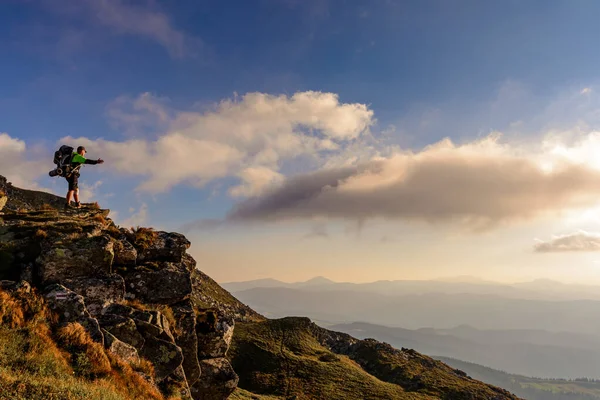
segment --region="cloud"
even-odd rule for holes
[[[250,93],[238,98],[223,101],[210,110],[203,112],[170,110],[162,101],[155,101],[151,95],[144,93],[128,105],[126,98],[120,98],[117,103],[124,107],[124,111],[112,114],[122,121],[138,124],[145,122],[149,112],[151,120],[158,119],[164,122],[166,129],[156,140],[133,139],[121,142],[80,138],[62,138],[66,142],[76,142],[88,146],[90,150],[106,159],[106,167],[112,168],[121,174],[144,176],[144,180],[137,189],[152,192],[162,192],[182,182],[199,188],[216,179],[237,175],[241,181],[240,185],[231,189],[230,194],[234,196],[254,196],[281,180],[280,170],[285,163],[303,157],[317,161],[319,154],[340,151],[347,144],[366,134],[374,123],[373,112],[365,105],[340,103],[338,96],[332,93],[312,92],[300,92],[290,96],[277,96],[260,93]],[[127,113],[133,113],[130,119]]]
[[[587,252],[600,251],[600,234],[583,231],[559,236],[555,236],[549,241],[539,241],[534,246],[534,251],[539,253],[560,252]]]
[[[150,0],[142,2],[133,3],[121,0],[84,0],[77,2],[62,0],[46,1],[47,7],[53,11],[65,16],[80,20],[83,16],[86,20],[109,29],[113,33],[124,35],[133,35],[150,39],[163,46],[173,58],[183,58],[189,56],[196,56],[203,47],[203,43],[201,39],[186,34],[175,27],[167,14],[160,10],[155,1]]]
[[[260,166],[243,169],[238,175],[243,183],[237,186],[231,187],[228,192],[233,197],[254,197],[259,195],[267,189],[280,183],[284,180],[284,176],[281,174],[269,168]]]
[[[114,128],[120,130],[130,136],[134,136],[140,134],[148,134],[150,130],[154,133],[158,133],[167,128],[169,123],[173,117],[172,113],[168,106],[169,104],[169,99],[156,96],[148,92],[140,94],[137,98],[132,98],[124,95],[118,97],[109,103],[106,108],[106,114],[109,120],[110,125]]]
[[[24,141],[12,137],[6,133],[0,133],[0,173],[4,176],[16,186],[38,189],[40,188],[34,181],[42,175],[50,170],[48,156],[38,148],[28,148]]]
[[[82,202],[91,202],[96,197],[97,191],[104,181],[99,180],[94,183],[90,185],[83,182],[80,185],[80,198]]]
[[[117,224],[127,228],[130,227],[134,227],[142,225],[147,221],[148,213],[148,208],[146,203],[143,203],[137,211],[134,209],[129,209],[132,214],[130,217]],[[116,216],[112,219],[115,220]]]
[[[261,196],[242,201],[228,214],[229,221],[305,219],[321,217],[363,221],[378,218],[428,221],[432,223],[457,221],[475,229],[489,228],[499,223],[532,218],[543,214],[560,212],[567,209],[588,207],[598,203],[600,171],[562,156],[552,157],[544,153],[534,153],[500,143],[497,134],[483,139],[458,146],[446,139],[417,152],[399,152],[389,157],[380,157],[356,166],[322,170],[289,178],[283,184]]]

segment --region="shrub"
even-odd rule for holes
[[[18,301],[4,291],[0,291],[0,326],[6,326],[12,329],[23,326],[25,321],[25,317],[22,309]]]
[[[47,232],[42,229],[38,229],[34,235],[36,238],[43,239],[47,238],[48,235]]]
[[[107,222],[105,218],[102,214],[96,214],[92,219],[97,222],[99,222],[103,224],[106,224]]]
[[[60,328],[57,332],[58,343],[72,355],[72,362],[75,372],[79,375],[92,377],[109,373],[111,370],[110,362],[102,346],[98,343],[93,341],[83,326],[78,323],[69,323],[67,326]]]
[[[135,247],[143,250],[149,248],[159,235],[152,228],[140,227],[139,226],[136,228],[131,227],[127,234],[128,239],[133,243]]]

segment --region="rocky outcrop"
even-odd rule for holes
[[[201,361],[202,379],[198,380],[191,388],[191,393],[194,398],[208,400],[217,400],[227,398],[234,391],[237,386],[239,379],[228,360],[224,358],[214,358]]]
[[[147,303],[160,304],[174,304],[188,299],[192,291],[192,286],[190,273],[183,263],[163,262],[158,262],[153,264],[146,264],[125,270],[122,273],[126,286],[126,298],[131,299],[137,299]]]
[[[109,332],[103,329],[102,328],[102,332],[104,336],[105,347],[109,350],[123,359],[130,362],[135,362],[139,361],[139,356],[136,348],[126,343],[121,341]]]
[[[38,192],[20,191],[0,180],[9,193],[7,202],[5,196],[0,196],[0,205],[11,204],[11,194],[19,199],[5,209],[0,221],[0,280],[3,291],[18,286],[17,282],[24,279],[41,290],[49,306],[57,314],[59,325],[78,321],[89,333],[92,339],[123,359],[132,362],[145,358],[153,364],[155,373],[154,382],[165,394],[176,395],[183,399],[226,399],[236,387],[238,378],[225,357],[233,333],[234,319],[225,310],[217,308],[208,309],[194,300],[194,294],[202,293],[202,281],[192,279],[197,273],[195,260],[186,252],[191,243],[181,234],[141,228],[129,230],[117,227],[108,217],[109,212],[89,204],[78,210],[63,211],[54,208],[55,201],[29,207],[28,197]]]
[[[225,357],[227,351],[230,345],[234,329],[234,319],[217,309],[202,310],[197,316],[196,331],[198,339],[198,359],[204,359]]]
[[[92,316],[100,314],[101,310],[109,306],[123,301],[125,292],[125,287],[123,278],[117,274],[111,274],[104,277],[99,277],[95,278],[83,277],[70,279],[66,279],[61,283],[71,290],[85,298],[86,307]]]
[[[84,297],[74,292],[59,284],[55,284],[46,287],[44,296],[51,310],[55,312],[58,317],[59,323],[65,324],[72,322],[78,322],[86,329],[94,341],[104,344],[104,338],[98,321],[90,315],[85,305]]]

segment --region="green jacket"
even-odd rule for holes
[[[73,153],[71,160],[71,165],[74,167],[78,166],[82,164],[93,164],[91,165],[97,164],[97,160],[89,160],[77,153]]]

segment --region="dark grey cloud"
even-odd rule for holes
[[[304,219],[319,217],[364,220],[376,218],[418,220],[430,222],[460,221],[477,229],[489,228],[498,223],[531,218],[544,213],[555,213],[568,209],[587,207],[597,203],[600,193],[600,173],[583,165],[567,164],[557,165],[552,172],[546,172],[535,162],[527,157],[519,157],[496,152],[464,152],[453,149],[449,151],[427,151],[416,154],[404,154],[364,164],[359,167],[325,170],[290,178],[284,184],[260,197],[241,202],[229,213],[228,220],[233,221]]]

